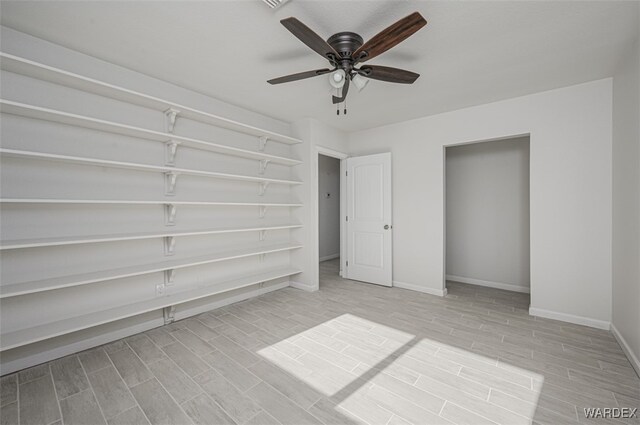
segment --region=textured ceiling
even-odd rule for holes
[[[638,33],[638,2],[524,1],[315,1],[291,0],[275,12],[258,0],[232,1],[117,2],[34,2],[2,2],[1,23],[7,26],[140,72],[282,120],[290,121],[311,116],[343,130],[357,130],[611,76],[616,64]],[[426,27],[392,50],[372,60],[372,64],[401,67],[420,73],[421,77],[412,87],[373,81],[362,92],[352,91],[348,98],[348,116],[337,116],[330,99],[330,87],[326,76],[277,86],[267,85],[267,79],[291,73],[326,67],[328,63],[285,30],[278,20],[294,15],[325,38],[338,31],[355,31],[367,39],[398,19],[417,10],[429,21]]]

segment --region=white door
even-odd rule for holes
[[[347,238],[347,278],[387,286],[392,286],[392,236],[391,153],[384,153],[375,155],[347,158],[347,220],[346,224]]]

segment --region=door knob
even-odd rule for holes
[[[387,230],[391,227],[388,225],[384,225],[384,229]]]

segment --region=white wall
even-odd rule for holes
[[[349,140],[349,152],[354,155],[391,151],[393,160],[394,248],[394,280],[431,293],[442,294],[444,287],[444,146],[530,134],[531,313],[607,328],[611,319],[611,197],[612,79],[596,81],[353,133]]]
[[[640,44],[637,39],[618,69],[613,81],[613,329],[640,375],[640,306],[640,117],[640,62]]]
[[[339,257],[340,253],[340,159],[330,157],[323,155],[319,155],[318,162],[318,179],[319,229],[319,257],[321,261]]]
[[[270,185],[264,198],[259,196],[257,183],[179,175],[175,197],[164,198],[163,174],[56,162],[3,158],[1,170],[2,197],[13,198],[113,199],[199,201],[294,202],[299,201],[287,185]],[[162,238],[124,242],[115,242],[2,251],[1,285],[171,260],[186,259],[239,247],[256,246],[258,231],[232,234],[178,238],[174,257],[165,257]],[[34,237],[65,237],[102,234],[165,231],[163,205],[2,205],[2,239],[22,239]],[[14,54],[244,122],[286,134],[292,131],[289,124],[256,114],[6,28],[1,28],[2,51]],[[0,306],[0,324],[3,333],[155,298],[156,283],[165,281],[162,272],[2,299]],[[2,113],[2,147],[8,148],[164,166],[164,144]],[[8,72],[2,71],[2,98],[162,131],[165,126],[162,112],[95,95]],[[2,374],[163,324],[162,310],[146,314],[2,352]],[[173,230],[202,229],[226,226],[292,222],[294,208],[268,208],[265,218],[260,219],[258,207],[223,207],[179,206]],[[178,270],[172,287],[167,287],[168,293],[186,290],[216,281],[291,265],[290,253],[280,253],[256,256]],[[232,157],[211,152],[179,147],[176,167],[258,176],[258,161]],[[178,118],[175,133],[257,151],[258,138]],[[288,285],[288,279],[281,279],[179,305],[175,317],[180,318]],[[270,163],[264,176],[290,179],[297,170]],[[290,241],[292,230],[267,231],[266,243]],[[266,151],[273,154],[295,157],[295,152],[288,145],[268,143]]]
[[[319,237],[318,190],[317,179],[318,175],[317,160],[319,147],[342,153],[347,153],[347,135],[342,131],[322,123],[315,119],[307,118],[293,123],[292,127],[293,135],[303,139],[306,143],[294,146],[294,151],[298,157],[303,159],[304,163],[294,169],[292,177],[303,181],[302,185],[295,186],[292,191],[295,197],[304,203],[303,207],[294,210],[293,217],[305,226],[301,229],[293,232],[295,238],[305,246],[301,249],[291,253],[292,262],[302,268],[302,273],[295,276],[292,285],[297,288],[312,291],[319,289]]]
[[[446,279],[456,281],[524,292],[528,292],[530,283],[529,246],[529,137],[471,144],[446,148]]]

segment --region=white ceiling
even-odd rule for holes
[[[343,130],[358,130],[611,76],[616,63],[638,33],[638,2],[524,1],[321,1],[291,0],[275,12],[259,0],[193,2],[96,1],[76,2],[2,2],[1,24],[140,72],[276,118],[291,121],[305,117],[313,117]],[[348,116],[336,116],[326,76],[277,86],[269,86],[265,80],[287,74],[326,67],[328,63],[304,45],[279,24],[280,19],[294,15],[325,38],[338,31],[355,31],[367,39],[387,26],[417,9],[429,22],[427,26],[395,48],[375,59],[370,63],[410,69],[421,74],[417,82],[410,86],[371,81],[363,92],[352,91],[348,98]]]

